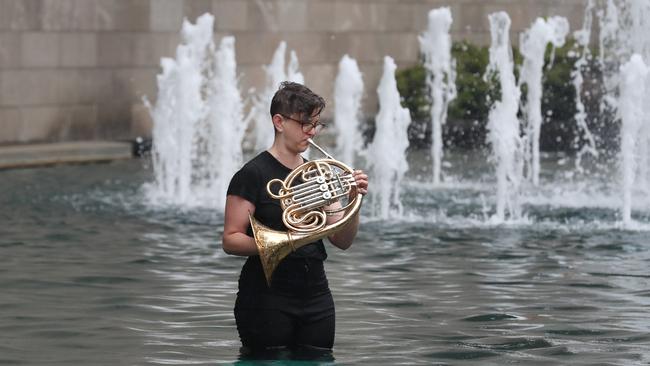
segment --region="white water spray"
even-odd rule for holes
[[[339,63],[339,70],[335,81],[334,100],[335,104],[334,117],[334,122],[337,133],[337,147],[338,151],[337,155],[345,163],[353,166],[355,162],[355,158],[363,143],[360,131],[359,131],[361,111],[361,103],[363,95],[364,87],[363,79],[356,60],[344,54]]]
[[[297,83],[304,84],[304,76],[299,70],[299,63],[298,58],[296,53],[293,49],[290,53],[290,59],[289,63],[287,67],[287,75],[286,79]]]
[[[207,185],[204,192],[218,195],[216,201],[217,207],[225,206],[225,196],[230,179],[243,163],[242,144],[246,128],[243,112],[243,102],[238,85],[237,67],[235,53],[235,37],[229,36],[222,39],[215,56],[216,66],[216,72],[210,88],[213,92],[209,101],[210,110],[207,121],[211,134],[209,138],[209,153],[204,162],[207,169],[209,168]]]
[[[622,89],[624,85],[628,85],[631,80],[623,80],[627,75],[622,71],[633,72],[635,63],[632,59],[635,54],[647,63],[650,58],[650,3],[646,0],[608,0],[604,10],[599,11],[600,29],[600,52],[599,59],[603,74],[605,96],[601,105],[601,111],[616,110],[618,117],[632,119],[635,112],[626,109],[635,107],[628,103],[624,105],[618,105],[629,99],[631,91],[626,91],[626,98]],[[636,132],[634,144],[626,142],[626,146],[621,146],[620,165],[627,167],[621,170],[621,179],[624,189],[624,195],[630,194],[626,187],[630,180],[629,174],[634,174],[634,185],[642,189],[647,193],[650,170],[649,146],[650,142],[650,78],[646,78],[645,94],[636,99],[643,110],[640,116],[639,128]],[[624,203],[622,211],[623,220],[629,220],[630,214],[628,209],[629,205]],[[629,133],[630,127],[622,126],[621,135],[621,145],[627,139],[623,136]],[[630,172],[629,154],[633,154],[637,157],[634,161],[635,169]],[[636,150],[632,152],[628,151],[633,145]],[[636,93],[641,86],[636,84]],[[625,68],[620,67],[625,64]]]
[[[614,0],[606,0],[605,9],[598,10],[599,25],[600,29],[599,36],[599,53],[598,58],[603,75],[602,78],[603,89],[605,94],[600,105],[601,113],[605,113],[617,109],[617,102],[618,88],[621,84],[620,77],[620,67],[625,61],[629,59],[632,53],[629,41],[629,37],[625,37],[625,25],[624,21],[625,17],[626,1],[618,2]]]
[[[540,18],[536,19],[532,26],[520,36],[520,50],[524,59],[520,74],[519,85],[527,84],[527,102],[524,108],[524,129],[525,135],[523,143],[525,168],[528,178],[535,186],[539,185],[540,163],[540,147],[539,149],[542,120],[542,80],[546,49],[548,44],[555,48],[563,46],[569,30],[569,23],[564,17],[552,17],[547,20]]]
[[[583,25],[582,29],[578,30],[573,33],[574,39],[576,40],[575,49],[580,55],[579,59],[575,62],[574,67],[571,73],[572,82],[576,93],[575,104],[576,102],[576,112],[575,117],[578,128],[582,135],[582,139],[586,140],[582,146],[579,145],[581,137],[577,135],[574,141],[574,145],[579,148],[576,154],[576,159],[575,164],[576,170],[581,174],[584,170],[582,163],[583,155],[588,154],[596,158],[599,156],[595,139],[587,123],[587,114],[582,98],[584,80],[583,73],[585,71],[592,56],[589,46],[590,44],[592,23],[593,23],[594,0],[588,0],[587,6],[585,10]]]
[[[622,180],[621,185],[623,197],[622,214],[622,220],[625,225],[629,225],[632,221],[631,217],[632,199],[633,190],[635,185],[635,175],[639,166],[639,159],[638,152],[640,144],[645,142],[640,134],[643,129],[644,117],[644,109],[643,104],[646,97],[646,80],[649,70],[639,54],[634,54],[629,62],[621,66],[621,78],[619,106],[619,115],[622,121],[621,134],[621,174]]]
[[[645,61],[647,65],[650,61],[650,2],[646,0],[629,0],[629,30],[625,34],[629,39],[633,52],[640,55]],[[638,186],[640,186],[646,194],[650,193],[650,129],[650,78],[646,78],[645,94],[641,103],[643,107],[644,111],[642,115],[642,126],[639,132],[638,154],[639,158],[638,162],[639,168],[637,178]]]
[[[488,141],[492,149],[491,160],[496,164],[497,188],[497,205],[494,220],[498,222],[504,222],[508,213],[509,220],[516,220],[521,218],[521,211],[519,199],[521,182],[523,173],[521,140],[519,134],[519,122],[517,115],[520,96],[520,91],[516,84],[513,70],[514,66],[509,35],[511,20],[505,12],[497,12],[489,16],[491,35],[490,58],[486,77],[496,73],[501,87],[501,100],[495,102],[489,113],[488,122]]]
[[[158,75],[158,94],[155,106],[148,105],[154,123],[152,133],[153,137],[152,158],[155,180],[145,187],[150,202],[186,206],[205,206],[223,209],[226,186],[236,167],[241,164],[241,141],[245,125],[242,118],[242,103],[237,84],[234,38],[226,37],[222,40],[219,50],[215,52],[213,37],[213,16],[206,14],[197,19],[196,26],[184,20],[181,35],[181,42],[176,51],[176,59],[165,58],[161,60],[162,73]]]
[[[292,81],[300,83],[304,83],[304,77],[299,71],[299,65],[297,56],[294,51],[290,51],[290,60],[289,64],[286,68],[286,42],[282,41],[278,46],[269,65],[264,66],[264,70],[266,75],[266,84],[264,89],[259,94],[252,96],[252,105],[250,117],[254,124],[255,144],[253,149],[257,152],[267,149],[272,145],[274,136],[274,130],[269,113],[272,98],[279,86],[284,81]]]
[[[431,10],[428,15],[428,29],[419,37],[420,49],[424,57],[424,65],[427,71],[427,82],[430,92],[431,106],[432,140],[431,152],[432,162],[432,180],[434,184],[439,184],[441,180],[441,169],[443,154],[442,126],[446,123],[448,107],[449,103],[455,98],[457,93],[455,83],[456,79],[455,64],[451,54],[452,41],[449,32],[453,21],[450,9],[446,7]]]
[[[376,119],[376,129],[373,141],[368,148],[367,155],[373,158],[368,160],[374,187],[371,193],[373,212],[374,216],[384,219],[402,216],[403,211],[400,198],[401,184],[404,175],[408,169],[408,163],[406,159],[406,151],[409,145],[408,134],[408,127],[411,122],[409,109],[401,107],[400,96],[395,77],[396,65],[391,57],[385,55],[383,73],[377,89],[380,107]]]

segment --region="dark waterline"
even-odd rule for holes
[[[533,223],[510,227],[470,224],[452,218],[472,215],[477,191],[470,187],[428,193],[417,187],[405,191],[405,202],[417,208],[415,217],[388,223],[365,219],[354,247],[344,253],[329,246],[327,268],[337,307],[336,345],[331,358],[306,363],[293,354],[271,364],[342,364],[393,365],[397,364],[500,365],[506,364],[645,365],[650,362],[650,289],[648,232],[619,230],[589,223],[615,220],[616,213],[607,208],[536,206],[527,208]],[[232,311],[238,273],[244,260],[223,254],[220,247],[222,216],[211,209],[183,210],[153,207],[143,200],[140,188],[151,176],[138,160],[111,164],[0,171],[0,289],[0,364],[102,365],[167,364],[257,364],[265,362],[241,357]],[[445,210],[447,222],[435,221],[438,210]]]

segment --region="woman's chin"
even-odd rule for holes
[[[309,147],[310,146],[308,142],[306,141],[301,141],[298,146],[298,150],[299,149],[301,153],[305,152]]]

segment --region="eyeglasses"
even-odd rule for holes
[[[299,120],[280,114],[283,118],[291,120],[296,122],[300,124],[303,132],[307,133],[314,129],[316,133],[320,132],[323,129],[327,127],[327,125],[319,121],[313,122],[308,122]]]

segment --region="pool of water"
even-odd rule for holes
[[[535,190],[524,198],[526,218],[517,223],[490,224],[491,185],[483,179],[459,177],[455,182],[436,188],[408,179],[403,195],[407,211],[402,218],[388,222],[373,219],[365,212],[358,238],[352,248],[344,253],[329,245],[327,269],[337,309],[336,345],[330,360],[307,362],[283,360],[271,364],[394,365],[398,364],[501,365],[507,364],[646,365],[650,362],[650,247],[648,230],[641,224],[636,230],[623,230],[617,222],[617,197],[600,193],[596,184],[572,184],[570,179]],[[168,364],[255,364],[264,362],[240,359],[238,338],[232,311],[238,274],[244,259],[225,255],[221,249],[222,213],[210,208],[183,209],[156,205],[143,198],[142,185],[153,177],[140,160],[106,164],[0,171],[0,364],[103,365]],[[639,222],[650,222],[649,213],[642,208],[633,213]]]

